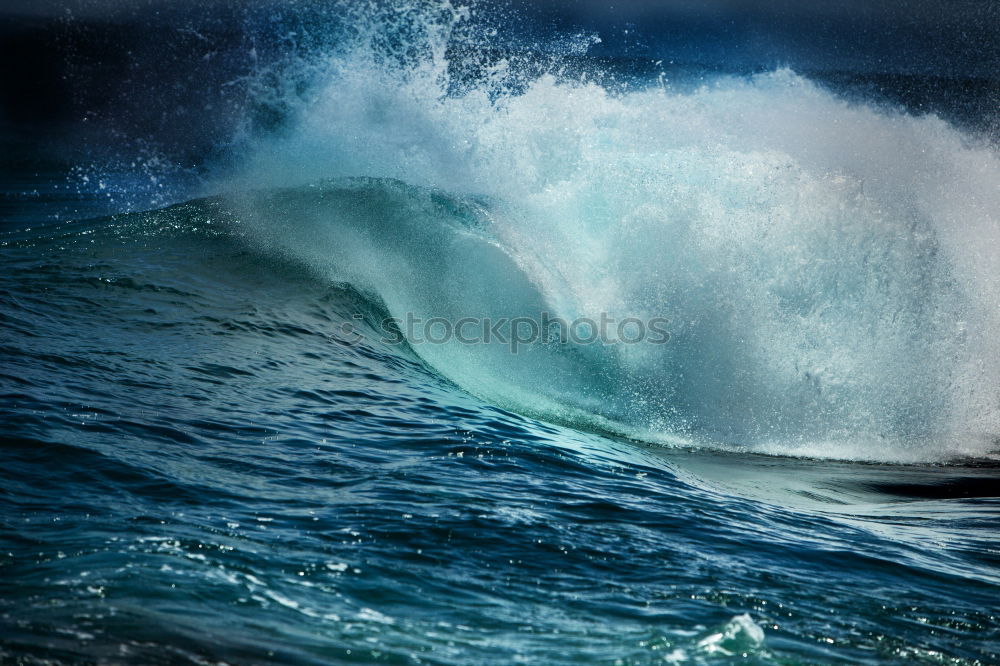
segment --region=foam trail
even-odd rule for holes
[[[978,143],[934,115],[918,116],[848,103],[788,69],[745,78],[722,78],[682,93],[652,86],[624,93],[550,73],[526,76],[524,62],[492,61],[475,81],[453,79],[446,55],[453,43],[479,39],[464,11],[442,4],[429,13],[385,11],[351,42],[309,69],[313,95],[300,104],[288,132],[253,144],[230,188],[296,186],[324,179],[362,176],[402,181],[342,181],[317,189],[244,200],[240,210],[264,240],[379,297],[394,316],[536,316],[542,309],[566,317],[668,317],[672,339],[668,345],[547,350],[512,357],[497,346],[429,345],[417,349],[436,369],[473,393],[518,410],[658,441],[685,441],[779,453],[874,460],[930,460],[987,453],[1000,432],[1000,359],[996,333],[1000,308],[1000,158],[994,148]],[[384,31],[413,40],[404,57],[384,50]]]

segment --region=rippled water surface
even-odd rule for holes
[[[0,613],[3,655],[14,661],[331,663],[336,662],[442,663],[726,661],[737,654],[759,663],[871,662],[986,663],[997,660],[997,469],[990,463],[930,467],[844,463],[664,449],[545,424],[478,401],[431,371],[415,354],[369,341],[349,346],[330,332],[364,306],[359,294],[332,286],[291,264],[257,255],[227,230],[226,219],[208,204],[6,235],[3,283],[3,544]]]

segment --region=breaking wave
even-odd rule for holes
[[[584,51],[591,37],[568,39],[556,56],[520,58],[481,46],[496,36],[448,4],[375,10],[350,37],[282,73],[304,84],[293,94],[266,89],[269,104],[279,98],[290,120],[276,132],[243,140],[238,168],[215,182],[257,245],[306,263],[329,278],[361,289],[396,317],[537,317],[544,311],[563,317],[668,318],[669,345],[537,345],[515,356],[502,344],[429,344],[414,349],[433,368],[465,389],[514,411],[654,442],[684,443],[809,456],[907,461],[981,455],[995,447],[1000,425],[1000,355],[996,346],[1000,300],[1000,155],[938,117],[848,101],[789,69],[693,82],[653,80],[642,86],[611,86],[599,70],[569,69],[563,56]],[[487,53],[470,69],[468,52]]]

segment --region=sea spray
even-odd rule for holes
[[[310,60],[310,94],[288,102],[294,110],[286,130],[248,144],[239,170],[219,187],[254,191],[324,182],[320,194],[234,196],[246,226],[264,243],[369,292],[396,317],[537,316],[543,309],[564,317],[663,317],[672,322],[669,345],[549,347],[515,357],[500,346],[449,344],[416,350],[440,373],[487,400],[533,415],[652,440],[821,456],[899,460],[937,459],[989,451],[1000,428],[1000,373],[994,331],[1000,306],[995,245],[1000,237],[1000,161],[995,151],[937,118],[849,103],[788,68],[748,77],[722,77],[677,92],[656,85],[623,91],[596,84],[599,74],[566,76],[557,60],[500,59],[479,67],[480,78],[458,77],[449,55],[490,35],[452,5],[421,5],[380,11],[343,44]],[[456,222],[463,207],[475,210],[473,226]],[[357,176],[370,178],[358,193]],[[449,203],[427,207],[431,197]]]

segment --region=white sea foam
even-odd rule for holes
[[[982,454],[995,447],[1000,421],[1000,155],[933,115],[919,116],[848,102],[787,68],[750,77],[722,77],[682,91],[658,87],[612,92],[584,78],[547,73],[526,78],[524,63],[491,60],[474,81],[455,79],[446,47],[458,40],[475,49],[477,36],[462,11],[443,4],[430,13],[385,10],[345,45],[308,63],[310,94],[289,100],[294,120],[282,134],[249,142],[242,168],[226,188],[298,186],[330,178],[369,176],[448,193],[444,204],[429,192],[381,180],[341,182],[276,198],[243,200],[243,217],[264,241],[374,295],[396,316],[534,316],[544,310],[566,317],[668,317],[670,344],[537,350],[513,357],[503,345],[427,345],[416,350],[437,370],[470,391],[512,409],[655,441],[678,441],[812,456],[907,461]]]

